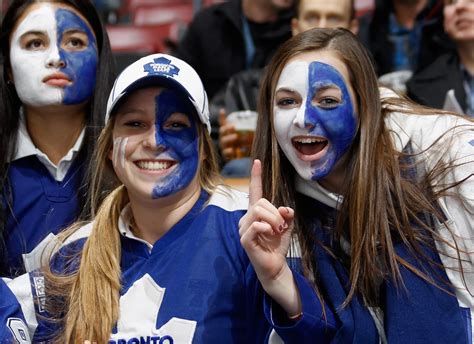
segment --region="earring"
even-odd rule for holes
[[[7,85],[13,85],[13,81],[11,80],[7,80]]]

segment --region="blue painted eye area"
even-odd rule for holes
[[[89,100],[93,95],[96,82],[96,76],[98,61],[98,52],[96,39],[88,24],[84,20],[71,10],[60,8],[56,10],[57,32],[57,43],[61,60],[65,62],[65,67],[60,70],[72,80],[72,85],[66,87],[63,102],[66,104],[78,104]]]
[[[163,148],[178,164],[176,170],[154,188],[152,196],[154,198],[164,197],[183,189],[190,184],[197,172],[199,164],[198,132],[196,118],[192,115],[194,112],[189,100],[182,96],[178,92],[168,89],[164,89],[155,99],[155,133],[156,145]]]
[[[326,138],[329,144],[327,152],[324,158],[315,163],[315,170],[313,176],[314,180],[320,179],[330,173],[339,159],[342,157],[349,148],[355,135],[357,126],[356,116],[349,91],[343,76],[331,65],[316,61],[309,64],[308,85],[309,83],[308,95],[306,101],[305,124],[308,128],[313,128],[309,134]]]
[[[167,130],[174,132],[178,132],[187,129],[191,128],[191,123],[190,119],[187,115],[180,113],[174,113],[167,119],[163,125],[164,129]]]

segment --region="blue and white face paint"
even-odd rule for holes
[[[171,195],[188,187],[193,183],[198,183],[196,177],[199,166],[199,141],[196,121],[191,114],[193,110],[188,101],[181,97],[173,90],[158,88],[154,87],[138,90],[131,94],[119,108],[114,128],[114,148],[111,156],[117,175],[127,188],[131,197],[138,194],[147,198],[154,199],[162,198]]]
[[[350,89],[347,72],[344,65],[333,54],[326,52],[302,54],[290,61],[283,70],[276,87],[274,110],[274,123],[277,140],[284,153],[300,176],[306,180],[319,180],[328,176],[335,168],[337,163],[350,147],[357,130],[357,120]]]
[[[196,175],[199,163],[198,136],[196,122],[189,114],[191,113],[191,107],[184,103],[183,98],[179,98],[174,91],[165,90],[156,97],[156,116],[155,131],[156,145],[163,148],[169,157],[179,165],[173,173],[158,181],[152,193],[152,198],[159,198],[167,196],[186,187]],[[181,123],[176,122],[171,118],[174,113],[184,113],[189,121],[189,127]]]
[[[94,94],[98,56],[96,39],[92,30],[84,19],[73,8],[49,3],[38,3],[30,6],[12,34],[11,41],[10,57],[13,79],[18,96],[23,103],[32,106],[39,106],[63,104],[67,105],[84,103]]]

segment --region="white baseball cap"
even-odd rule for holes
[[[107,122],[114,108],[123,97],[140,88],[157,85],[162,86],[167,86],[178,90],[184,93],[195,108],[201,122],[206,125],[209,132],[211,131],[211,127],[209,117],[209,108],[207,96],[200,78],[195,70],[185,62],[175,57],[165,54],[154,54],[143,57],[125,68],[117,78],[108,99],[105,121]]]

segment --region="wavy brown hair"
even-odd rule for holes
[[[470,176],[454,184],[441,187],[434,193],[432,185],[456,165],[455,161],[445,164],[439,161],[434,169],[416,180],[406,177],[406,171],[417,167],[413,163],[403,164],[404,159],[414,157],[396,150],[392,137],[393,133],[386,127],[385,118],[393,109],[408,114],[440,114],[441,110],[428,109],[396,96],[381,101],[377,79],[370,56],[350,31],[343,29],[313,29],[295,36],[280,47],[269,64],[260,89],[259,118],[253,145],[253,157],[261,160],[263,168],[262,180],[263,196],[277,206],[289,206],[295,209],[295,232],[301,247],[303,270],[315,288],[320,299],[324,303],[324,297],[318,287],[318,268],[313,254],[315,247],[322,244],[317,241],[298,206],[294,182],[296,172],[278,144],[274,131],[273,108],[276,85],[283,69],[290,59],[303,53],[321,50],[330,51],[345,64],[349,72],[350,82],[355,94],[355,104],[359,121],[357,134],[347,154],[349,158],[345,181],[341,188],[344,198],[337,216],[335,236],[348,236],[351,245],[349,273],[350,277],[350,290],[343,306],[347,305],[355,294],[361,295],[367,304],[376,304],[380,279],[392,279],[398,286],[403,285],[400,272],[401,265],[421,277],[447,291],[450,287],[442,278],[436,282],[433,278],[397,255],[394,246],[396,240],[403,242],[419,261],[430,260],[430,264],[439,267],[440,264],[427,257],[421,247],[428,245],[435,250],[432,238],[446,243],[455,250],[460,265],[460,254],[455,242],[445,242],[427,222],[424,214],[429,214],[442,223],[445,218],[435,205],[436,200],[447,193]],[[441,136],[449,142],[451,136],[447,133]],[[458,130],[474,130],[472,127]],[[334,257],[338,253],[330,252]]]
[[[116,115],[112,115],[100,136],[94,156],[94,177],[91,184],[93,224],[92,231],[85,244],[80,257],[75,256],[65,257],[71,264],[80,259],[79,270],[67,275],[53,273],[48,267],[46,272],[48,299],[47,309],[53,316],[50,320],[61,326],[60,333],[51,334],[57,343],[82,343],[86,340],[99,343],[108,343],[113,326],[117,323],[119,312],[119,302],[121,286],[121,269],[120,265],[121,255],[120,235],[118,229],[118,221],[122,210],[129,200],[126,189],[120,182],[113,171],[112,164],[108,156],[113,146],[113,129]],[[200,164],[198,171],[198,178],[201,188],[212,194],[221,180],[214,148],[209,134],[205,125],[194,115],[198,127]],[[85,223],[77,223],[62,234],[62,242]]]

